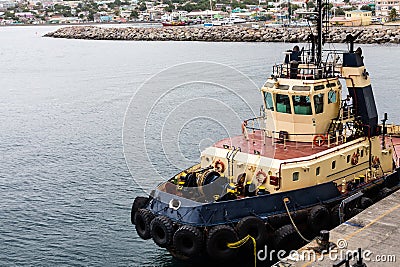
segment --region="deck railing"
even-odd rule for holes
[[[292,52],[290,51],[287,52],[287,58],[285,63],[273,66],[273,76],[279,78],[301,79],[312,80],[327,78],[333,77],[341,75],[342,59],[342,55],[344,51],[330,51],[326,50],[326,60],[317,66],[313,63],[314,61],[311,56],[311,51],[303,51],[297,61],[289,61],[290,56]]]
[[[271,130],[266,129],[266,118],[261,116],[245,120],[242,126],[242,132],[246,139],[246,141],[250,139],[249,131],[260,131],[262,140],[265,145],[266,141],[266,137],[270,138],[273,145],[277,144],[281,144],[286,148],[289,141],[294,142],[295,148],[299,148],[298,143],[302,143],[303,148],[306,142],[294,141],[289,137],[298,136],[308,136],[311,143],[312,148],[317,147],[327,146],[328,148],[334,145],[338,145],[346,142],[347,138],[345,134],[340,134],[332,135],[328,133],[288,133],[283,131],[279,131]]]

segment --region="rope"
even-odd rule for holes
[[[288,215],[291,222],[296,231],[302,239],[308,243],[312,242],[312,240],[309,240],[304,237],[298,229],[291,215],[286,202],[288,202],[284,200],[284,204]]]
[[[251,239],[253,244],[254,262],[254,267],[256,267],[257,263],[257,259],[256,244],[256,240],[252,236],[248,235],[246,236],[240,240],[236,242],[232,243],[227,243],[227,247],[230,248],[238,248],[245,244],[249,239]]]

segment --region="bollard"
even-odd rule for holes
[[[330,242],[329,241],[330,234],[329,231],[325,230],[321,230],[320,232],[319,239],[319,246],[320,246],[322,250],[324,250],[328,251],[329,249]]]

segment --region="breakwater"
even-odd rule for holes
[[[143,41],[197,41],[220,42],[290,42],[294,43],[301,42],[306,42],[309,37],[310,31],[308,27],[298,28],[261,28],[257,29],[250,27],[241,26],[219,27],[203,28],[205,27],[176,27],[142,28],[131,27],[121,28],[108,28],[92,26],[72,26],[61,28],[53,32],[47,33],[45,37],[80,39],[105,40],[120,40]],[[326,37],[326,42],[338,43],[342,42],[346,38],[347,34],[355,34],[364,29],[363,34],[357,39],[356,43],[391,43],[400,44],[400,28],[386,28],[382,27],[354,28],[335,27],[330,29],[329,33]]]

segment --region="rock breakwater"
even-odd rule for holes
[[[119,28],[110,28],[91,26],[72,26],[70,27],[64,27],[45,35],[46,37],[80,39],[105,40],[156,41],[197,41],[220,42],[289,42],[294,43],[307,41],[310,32],[309,28],[264,28],[256,29],[249,27],[239,26],[203,28],[205,27],[171,27],[149,28],[137,28],[133,27]],[[371,44],[378,43],[391,43],[400,44],[400,28],[385,28],[365,28],[363,34],[357,39],[357,43]],[[347,34],[356,34],[362,29],[358,28],[338,28],[332,28],[326,38],[327,42],[336,43],[343,42]]]

